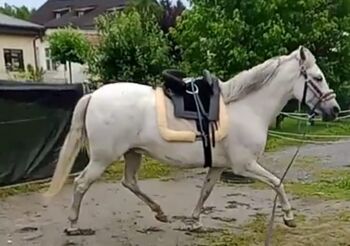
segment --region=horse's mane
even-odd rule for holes
[[[270,79],[278,67],[280,61],[279,57],[274,57],[250,69],[242,71],[236,75],[232,78],[225,82],[220,83],[221,90],[225,104],[230,102],[235,101],[247,95],[252,92],[257,90],[261,88],[270,81]]]
[[[220,86],[222,95],[225,103],[229,103],[233,101],[236,101],[249,94],[265,86],[270,82],[272,77],[276,75],[281,64],[296,57],[298,50],[296,50],[289,55],[273,57],[258,65],[253,67],[250,69],[242,71],[232,78],[225,82],[220,82]],[[309,50],[305,49],[305,53],[310,66],[312,62],[315,62],[314,58],[312,54]]]

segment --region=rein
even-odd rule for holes
[[[325,102],[331,100],[335,98],[335,94],[333,90],[330,90],[325,93],[323,93],[319,87],[313,80],[309,78],[304,65],[300,65],[300,72],[302,76],[303,76],[305,80],[304,84],[303,97],[301,103],[302,105],[306,105],[307,89],[310,89],[311,91],[317,99],[317,102],[313,107],[310,113],[310,115],[314,115],[317,108],[323,102]]]
[[[296,150],[282,176],[279,183],[276,188],[279,188],[283,182],[287,174],[299,153],[301,147],[304,143],[307,132],[311,122],[316,115],[315,111],[317,107],[318,107],[320,103],[328,101],[334,98],[335,94],[333,90],[330,90],[324,94],[317,85],[309,78],[304,65],[300,65],[300,72],[302,76],[303,76],[305,80],[303,93],[303,97],[300,105],[306,105],[307,89],[309,88],[314,95],[318,100],[308,115],[308,120],[302,134],[301,141]],[[265,242],[265,246],[269,246],[272,238],[274,220],[277,203],[278,193],[277,195],[277,191],[274,199],[273,206],[271,216],[268,226],[267,230],[267,234]]]
[[[296,150],[296,151],[293,156],[283,174],[277,187],[275,188],[279,188],[283,182],[287,174],[299,153],[301,147],[304,143],[304,142],[308,128],[310,125],[311,120],[314,118],[315,114],[313,113],[313,114],[308,116],[308,120],[305,127],[303,132],[302,135],[301,141]],[[271,238],[272,240],[273,227],[275,215],[275,210],[276,212],[278,193],[277,195],[277,191],[274,199],[272,211],[270,220],[268,226],[267,230],[267,234],[265,242],[265,246],[270,246]]]

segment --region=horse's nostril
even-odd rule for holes
[[[334,106],[333,108],[333,112],[336,114],[338,114],[340,112],[340,108],[338,106]]]

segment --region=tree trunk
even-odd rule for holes
[[[70,82],[72,85],[72,72],[71,63],[69,60],[69,72]]]

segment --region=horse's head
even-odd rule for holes
[[[323,73],[316,63],[316,60],[312,54],[306,47],[300,46],[298,50],[296,55],[299,62],[299,68],[300,72],[299,77],[296,81],[293,88],[293,92],[294,96],[301,102],[307,105],[311,109],[312,113],[316,113],[322,115],[322,119],[325,121],[335,120],[338,115],[340,111],[340,107],[336,100],[334,91],[330,89],[328,84]]]

